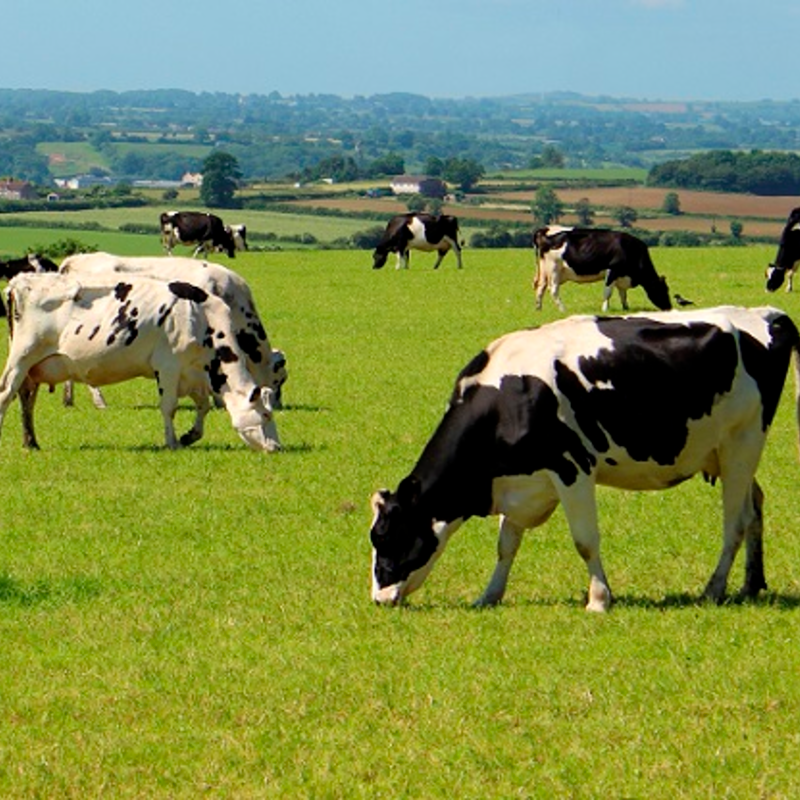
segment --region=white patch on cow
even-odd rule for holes
[[[425,236],[425,228],[423,223],[418,217],[414,216],[408,226],[413,238],[409,241],[408,247],[425,252],[430,252],[436,250],[438,246],[429,243]]]

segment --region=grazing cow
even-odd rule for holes
[[[780,237],[778,249],[774,263],[768,266],[766,274],[766,289],[771,292],[776,291],[786,279],[786,291],[791,292],[793,288],[793,277],[797,264],[800,260],[800,206],[791,211]]]
[[[723,545],[720,558],[703,595],[719,603],[725,596],[729,572],[741,542],[746,541],[746,567],[742,596],[753,597],[765,587],[762,551],[762,492],[754,476],[779,401],[792,352],[797,380],[800,337],[790,317],[775,308],[723,308],[611,317],[578,316],[503,337],[489,345],[459,375],[447,411],[411,473],[401,481],[396,492],[381,490],[372,496],[373,600],[396,605],[422,584],[454,531],[471,516],[500,515],[497,567],[478,604],[491,605],[502,600],[511,566],[525,530],[545,523],[561,501],[576,548],[588,567],[590,579],[587,610],[604,611],[611,603],[611,594],[601,561],[595,494],[597,484],[638,491],[670,488],[698,473],[722,481]]]
[[[49,274],[20,274],[8,285],[11,337],[8,359],[0,380],[0,425],[13,398],[19,393],[26,430],[31,436],[23,442],[28,448],[38,448],[33,425],[33,411],[39,384],[53,385],[69,379],[100,386],[140,377],[156,379],[167,445],[171,449],[200,440],[212,390],[220,395],[238,434],[252,449],[272,451],[281,447],[268,399],[247,369],[245,357],[232,327],[230,309],[222,300],[187,282],[155,280],[140,276],[76,276]],[[174,428],[174,417],[180,397],[190,396],[198,411],[192,429],[178,440]]]
[[[63,261],[60,268],[61,274],[79,276],[86,274],[134,274],[167,281],[177,280],[190,283],[223,300],[230,308],[231,323],[237,340],[247,359],[247,367],[259,385],[273,391],[272,408],[280,408],[281,388],[286,379],[286,356],[280,351],[273,351],[265,329],[260,319],[250,287],[242,276],[226,267],[209,262],[177,257],[137,257],[119,256],[102,252],[72,255]]]
[[[164,212],[160,216],[162,243],[168,254],[172,256],[172,250],[175,244],[196,245],[193,255],[194,258],[201,252],[221,251],[226,253],[231,259],[235,257],[235,239],[230,227],[226,227],[218,216],[202,212]]]
[[[229,226],[233,239],[235,249],[241,251],[248,251],[249,249],[246,236],[247,236],[246,226],[243,224],[237,224],[235,225]]]
[[[565,308],[559,296],[560,284],[570,281],[585,283],[604,280],[602,311],[607,311],[613,288],[617,288],[623,309],[628,310],[627,290],[641,285],[652,303],[661,310],[668,310],[672,307],[666,279],[657,275],[646,244],[631,234],[604,229],[586,229],[557,226],[548,226],[535,231],[533,237],[537,268],[533,284],[536,295],[536,309],[541,310],[543,296],[549,285],[554,302],[562,312]]]
[[[436,216],[425,213],[408,213],[393,217],[388,224],[382,237],[373,254],[373,268],[378,269],[384,266],[390,252],[395,252],[397,256],[396,269],[409,267],[409,249],[415,249],[426,252],[436,251],[438,255],[433,269],[438,268],[445,255],[452,249],[456,256],[458,269],[462,268],[461,247],[459,240],[459,224],[456,217],[446,215]]]

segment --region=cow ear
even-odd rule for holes
[[[373,493],[370,499],[370,504],[373,514],[377,515],[384,507],[390,496],[389,490],[385,489],[380,489]]]
[[[410,508],[415,507],[419,503],[421,495],[421,485],[419,479],[415,476],[411,475],[403,479],[398,487],[397,494],[398,503],[405,508]]]

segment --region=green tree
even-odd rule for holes
[[[424,174],[430,177],[441,177],[443,174],[445,166],[443,160],[435,156],[430,156],[425,160],[424,170]]]
[[[542,185],[537,190],[531,205],[531,210],[536,224],[544,226],[558,221],[564,213],[564,207],[553,188],[549,186]]]
[[[625,228],[630,228],[638,219],[638,214],[635,209],[629,206],[620,206],[613,211],[612,215],[619,223],[620,227]]]
[[[662,209],[665,213],[676,216],[681,214],[680,201],[679,196],[677,192],[669,192],[665,195],[662,207]]]
[[[589,227],[593,225],[594,221],[595,213],[588,198],[582,198],[576,202],[574,210],[578,220],[579,224],[585,227]]]
[[[541,156],[541,162],[543,167],[550,168],[563,168],[565,165],[565,157],[554,145],[546,145],[543,149]]]
[[[222,151],[215,151],[204,160],[202,168],[202,184],[200,190],[200,199],[207,207],[228,208],[233,206],[234,195],[242,174],[237,159],[233,156]]]
[[[412,194],[406,202],[406,207],[410,213],[419,213],[424,211],[427,205],[427,201],[426,198],[419,194]]]
[[[740,222],[735,220],[730,222],[730,231],[731,237],[735,240],[740,240],[742,236],[743,230],[743,224]]]
[[[454,158],[448,158],[444,165],[443,175],[444,179],[450,183],[456,184],[462,192],[468,192],[485,175],[485,169],[480,163],[472,159],[466,158]]]

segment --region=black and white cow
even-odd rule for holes
[[[169,256],[176,244],[195,245],[193,256],[197,256],[201,252],[222,251],[231,258],[235,257],[236,244],[231,228],[224,225],[220,217],[209,213],[188,211],[174,212],[163,212],[160,216],[162,243]]]
[[[378,269],[384,266],[390,252],[397,253],[396,269],[409,267],[409,249],[415,249],[426,252],[437,251],[437,259],[434,265],[434,269],[438,268],[445,255],[452,249],[456,256],[458,269],[462,268],[461,245],[459,241],[459,224],[456,217],[447,215],[436,216],[425,213],[410,213],[395,216],[389,221],[382,237],[373,254],[373,268]]]
[[[797,264],[800,260],[800,206],[791,211],[780,237],[778,249],[774,263],[768,266],[766,276],[766,289],[770,292],[778,290],[786,279],[786,292],[792,291],[793,285],[793,277]]]
[[[720,558],[703,595],[719,603],[725,596],[729,572],[742,541],[746,543],[746,566],[742,596],[753,597],[765,586],[762,551],[762,492],[754,476],[779,401],[792,352],[797,380],[800,337],[791,319],[777,308],[722,308],[610,317],[571,317],[536,329],[514,332],[490,344],[459,375],[447,411],[411,473],[401,481],[396,492],[382,490],[372,495],[372,599],[381,604],[397,604],[421,585],[456,529],[471,516],[501,515],[496,569],[478,604],[491,605],[502,600],[511,566],[525,530],[545,523],[561,501],[576,548],[588,567],[590,579],[587,610],[604,611],[611,603],[611,593],[601,561],[595,492],[597,484],[638,491],[669,488],[699,473],[722,482],[723,544]]]
[[[8,286],[11,340],[5,369],[0,377],[0,425],[13,398],[20,393],[26,447],[38,448],[33,425],[33,413],[38,386],[74,380],[96,386],[116,383],[138,377],[153,378],[157,384],[167,446],[172,449],[200,440],[212,392],[219,394],[238,434],[253,449],[271,451],[281,448],[268,398],[246,367],[246,359],[232,327],[230,309],[221,299],[185,281],[163,281],[139,276],[42,274],[18,274]],[[179,440],[175,435],[174,419],[179,397],[190,396],[197,410],[193,428]]]
[[[657,275],[646,244],[631,234],[605,229],[586,229],[551,225],[537,230],[532,234],[537,263],[537,268],[533,284],[536,295],[536,308],[541,310],[543,296],[548,287],[555,303],[561,311],[565,309],[559,295],[560,284],[570,281],[585,283],[604,280],[602,311],[607,311],[613,288],[617,288],[623,309],[628,310],[627,289],[642,286],[651,302],[660,310],[668,310],[672,307],[666,279]]]
[[[58,267],[55,263],[46,257],[35,253],[29,253],[27,255],[5,261],[0,261],[0,280],[9,280],[21,272],[52,272],[57,271]],[[0,317],[6,317],[7,313],[4,303],[0,299]]]
[[[246,225],[242,224],[234,224],[229,227],[233,238],[235,250],[242,251],[248,251],[249,247],[247,241],[247,232]]]
[[[36,253],[29,253],[27,255],[5,261],[0,261],[0,279],[5,280],[9,280],[22,272],[54,272],[58,270],[58,265],[48,258]]]

